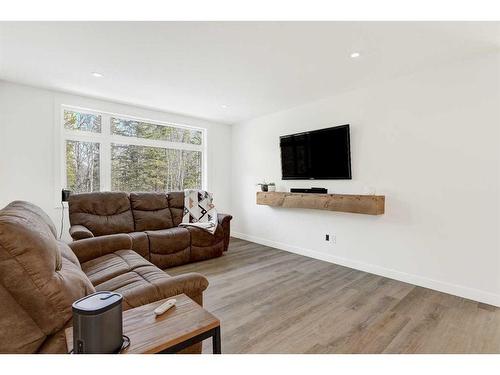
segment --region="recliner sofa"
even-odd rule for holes
[[[184,192],[156,193],[95,192],[70,195],[69,202],[70,234],[75,241],[87,238],[98,237],[121,233],[127,234],[132,239],[132,249],[162,269],[188,263],[221,256],[228,247],[230,235],[230,225],[231,215],[218,214],[218,225],[214,236],[203,229],[192,227],[178,227],[182,220],[184,205]]]
[[[208,280],[200,274],[190,273],[171,277],[132,250],[132,237],[126,234],[117,234],[79,240],[68,245],[57,239],[56,228],[46,213],[38,207],[28,202],[15,201],[0,211],[0,353],[67,353],[64,330],[72,325],[72,302],[95,291],[114,291],[123,294],[123,309],[125,310],[183,293],[202,306],[204,290],[208,287]],[[196,344],[184,350],[190,353],[201,353],[201,344]]]

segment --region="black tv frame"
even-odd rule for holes
[[[326,128],[310,131],[308,131],[280,136],[280,154],[281,168],[282,180],[352,180],[351,154],[350,149],[350,124],[343,125]],[[283,177],[283,156],[281,152],[281,139],[289,137],[314,133],[320,133],[325,131],[329,131],[333,129],[339,129],[342,128],[347,128],[347,147],[348,177],[323,177],[319,178],[313,177]]]

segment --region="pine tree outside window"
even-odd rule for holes
[[[63,166],[62,170],[63,186],[75,193],[106,191],[139,191],[154,192],[177,191],[188,188],[202,189],[204,173],[204,130],[192,127],[140,119],[107,113],[63,106]]]

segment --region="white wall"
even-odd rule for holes
[[[232,206],[234,235],[268,245],[345,265],[492,304],[500,305],[499,191],[500,55],[490,55],[403,77],[252,120],[233,127]],[[279,136],[292,133],[338,125],[351,123],[351,148],[353,179],[349,181],[281,181]],[[277,190],[288,191],[290,187],[327,187],[330,193],[363,193],[367,186],[375,188],[377,193],[386,195],[386,214],[378,217],[316,210],[275,208],[255,205],[256,183],[264,179],[277,182]],[[336,244],[324,241],[325,233],[336,236]]]
[[[59,149],[55,135],[59,122],[60,104],[71,105],[151,119],[190,125],[207,129],[208,190],[213,192],[216,205],[220,212],[230,212],[230,150],[231,128],[227,125],[208,122],[203,120],[94,99],[82,97],[0,81],[0,206],[3,207],[11,201],[19,199],[31,201],[44,209],[52,218],[59,228],[61,210],[55,206],[60,189],[57,185]],[[68,225],[66,220],[65,227],[67,233]]]

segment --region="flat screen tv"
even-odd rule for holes
[[[281,158],[282,172],[282,179],[287,180],[322,179],[351,179],[350,144],[350,138],[349,125],[343,125],[324,129],[301,133],[283,136],[280,137]]]

